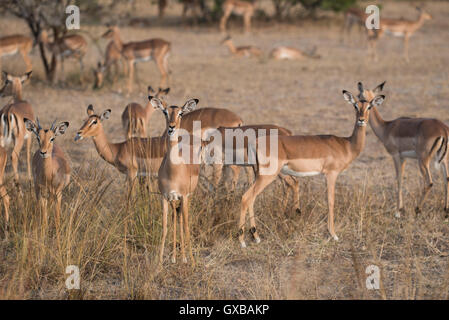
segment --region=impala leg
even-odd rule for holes
[[[328,217],[328,230],[331,235],[335,241],[338,241],[338,237],[335,232],[334,227],[334,206],[335,192],[335,188],[336,180],[339,174],[335,172],[331,172],[326,175],[327,182],[328,196],[328,208],[329,212]]]
[[[29,136],[26,143],[26,147],[27,161],[27,167],[28,179],[30,180],[32,179],[31,166],[31,148],[32,140],[30,136]]]
[[[55,204],[55,222],[56,230],[57,234],[59,234],[60,222],[61,206],[62,198],[62,191],[59,191],[55,196],[56,199]]]
[[[81,85],[84,83],[83,72],[84,74],[84,65],[82,59],[82,58],[79,59],[80,69],[80,74],[79,78]]]
[[[32,70],[32,64],[30,59],[27,53],[25,52],[21,52],[22,57],[26,65],[26,72],[28,72]]]
[[[187,259],[185,253],[184,233],[184,229],[183,222],[184,219],[182,214],[179,209],[181,208],[179,207],[178,206],[177,214],[179,215],[180,225],[180,233],[181,251],[181,255],[183,263],[187,263]]]
[[[19,181],[18,166],[18,161],[19,155],[24,143],[23,139],[17,139],[11,155],[11,163],[13,170],[15,183],[19,193],[22,193]]]
[[[186,245],[187,245],[189,251],[189,255],[193,266],[195,263],[191,246],[190,234],[189,225],[189,202],[187,197],[182,197],[181,204],[182,208],[182,212],[184,223],[184,229]]]
[[[407,33],[404,37],[404,57],[407,63],[409,62],[408,50],[409,36]]]
[[[229,10],[226,10],[223,15],[220,21],[220,31],[223,33],[227,32],[226,31],[226,24],[229,17],[231,13]]]
[[[404,211],[403,207],[402,188],[403,175],[405,164],[405,159],[400,157],[401,156],[397,155],[393,157],[396,172],[397,184],[397,210],[394,215],[396,218],[400,218],[401,215]]]
[[[215,189],[217,189],[222,176],[223,168],[224,168],[223,164],[212,164],[213,174],[213,185]]]
[[[267,186],[276,178],[277,174],[275,175],[257,175],[255,183],[246,191],[242,197],[241,206],[241,210],[239,222],[239,231],[238,235],[240,243],[242,248],[246,248],[246,244],[244,240],[244,229],[246,217],[246,212],[249,211],[250,215],[250,219],[251,227],[250,231],[254,238],[257,243],[259,243],[260,239],[257,233],[255,224],[254,215],[253,205],[256,198],[258,194],[262,192],[265,188]]]
[[[44,226],[47,226],[48,221],[47,216],[47,207],[48,201],[45,197],[41,195],[40,199],[39,200],[40,206],[40,210],[42,215],[43,223]]]
[[[5,225],[5,234],[7,238],[8,227],[9,221],[9,207],[10,199],[6,189],[3,183],[3,178],[6,165],[6,155],[5,153],[5,157],[0,165],[0,195],[3,200],[4,209]]]
[[[289,176],[280,175],[281,179],[283,179],[287,185],[289,189],[293,191],[293,195],[294,207],[296,213],[301,214],[300,206],[299,201],[299,179]],[[285,199],[288,199],[289,192],[288,192]]]
[[[164,66],[164,62],[163,59],[158,59],[156,62],[158,68],[161,74],[160,87],[163,88],[167,86],[167,80],[168,74],[167,76],[167,71]]]
[[[422,175],[424,179],[425,186],[424,187],[423,193],[418,205],[415,209],[416,214],[420,214],[422,206],[427,196],[433,185],[433,183],[430,171],[429,164],[429,159],[424,159],[426,160],[420,160],[419,163],[420,170]]]
[[[128,60],[128,96],[132,91],[132,84],[134,76],[134,61],[132,60]]]
[[[176,263],[176,247],[177,239],[176,241],[177,217],[177,211],[176,202],[174,201],[172,201],[170,202],[173,214],[173,221],[172,219],[173,227],[173,248],[172,259],[172,263]]]
[[[244,17],[244,31],[245,33],[249,33],[251,30],[251,22],[252,14],[245,14]]]
[[[232,190],[236,190],[235,189],[237,185],[238,180],[240,171],[240,167],[239,166],[231,165],[230,167],[233,173],[232,179],[231,182],[231,186]]]
[[[164,197],[162,200],[163,215],[162,218],[162,227],[163,227],[161,243],[160,247],[159,262],[161,265],[163,261],[164,250],[165,242],[167,234],[167,227],[168,207],[168,202]]]
[[[448,171],[448,166],[447,159],[443,159],[442,164],[441,162],[443,173],[444,182],[445,200],[445,207],[444,205],[445,217],[446,219],[449,218],[449,206],[448,208],[449,200],[449,191],[448,184],[449,180]]]

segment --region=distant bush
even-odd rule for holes
[[[357,0],[272,0],[273,4],[275,8],[275,15],[277,19],[282,19],[289,16],[291,9],[299,5],[300,5],[306,10],[306,14],[310,15],[314,15],[317,9],[326,10],[331,10],[337,12],[346,10],[350,7],[354,6]]]

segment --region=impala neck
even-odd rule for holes
[[[356,121],[352,135],[349,138],[351,149],[352,150],[353,158],[355,158],[360,154],[363,149],[365,144],[366,130],[366,126],[359,126],[357,123],[357,119],[356,117]]]
[[[14,102],[17,102],[22,101],[22,85],[20,84],[18,85],[14,85],[12,89],[12,93],[14,98]]]
[[[120,35],[118,31],[116,31],[115,33],[114,31],[113,39],[114,43],[119,51],[122,51],[123,47],[123,43],[121,39]]]
[[[383,140],[383,137],[386,124],[385,122],[378,111],[376,107],[372,107],[370,111],[369,123],[376,136],[381,140]]]
[[[148,101],[145,108],[146,116],[146,121],[148,122],[150,119],[152,115],[155,110],[153,106],[151,105],[150,101]]]
[[[96,149],[98,153],[104,160],[113,165],[114,165],[115,161],[115,157],[117,153],[117,149],[115,144],[112,144],[107,141],[107,138],[102,127],[103,126],[99,126],[98,134],[97,135],[93,137],[93,139]]]
[[[43,171],[44,175],[47,180],[51,180],[53,175],[53,155],[51,155],[51,156],[47,158],[43,158]]]

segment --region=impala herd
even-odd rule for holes
[[[87,118],[77,131],[74,141],[91,137],[99,156],[126,176],[131,195],[139,178],[157,179],[159,191],[162,197],[162,239],[159,254],[160,264],[164,259],[164,245],[168,231],[168,212],[172,209],[173,248],[172,261],[176,263],[177,233],[176,229],[179,219],[182,261],[187,262],[185,247],[193,264],[194,259],[191,247],[189,217],[189,200],[193,196],[205,164],[204,160],[212,145],[211,132],[227,137],[226,132],[256,132],[255,143],[246,138],[240,146],[235,140],[218,143],[219,159],[223,160],[228,153],[234,159],[239,151],[243,151],[246,161],[229,163],[218,161],[213,163],[213,187],[217,187],[226,166],[233,170],[232,189],[236,187],[241,167],[245,167],[251,185],[241,198],[240,217],[238,223],[238,237],[241,247],[246,247],[245,236],[246,215],[249,214],[249,231],[256,243],[261,241],[256,225],[254,205],[257,196],[278,177],[284,181],[292,192],[297,214],[301,212],[299,205],[299,177],[323,175],[327,181],[328,230],[333,239],[338,240],[334,225],[335,186],[338,176],[357,158],[364,148],[368,123],[393,159],[396,170],[398,188],[396,218],[404,211],[402,196],[402,177],[406,158],[416,158],[426,185],[415,209],[418,215],[433,184],[430,169],[431,162],[442,170],[445,180],[445,205],[446,219],[449,212],[448,127],[438,119],[416,118],[401,118],[385,122],[377,109],[386,100],[382,93],[385,82],[370,90],[358,82],[358,95],[342,90],[343,99],[355,108],[354,130],[348,138],[331,135],[293,135],[290,130],[273,124],[247,124],[236,114],[226,109],[212,108],[197,108],[199,99],[189,99],[182,106],[168,105],[165,99],[171,90],[166,86],[169,72],[168,59],[171,49],[171,43],[159,38],[135,42],[122,42],[118,27],[110,27],[102,37],[110,39],[104,60],[95,71],[95,86],[102,87],[104,76],[114,64],[117,74],[120,60],[128,74],[128,91],[131,93],[135,62],[154,60],[161,74],[161,80],[157,91],[148,86],[148,99],[144,106],[135,102],[127,104],[120,118],[127,137],[123,142],[111,143],[106,135],[104,126],[111,115],[111,108],[97,113],[92,104],[87,107]],[[55,142],[56,137],[66,132],[70,122],[52,123],[49,129],[44,129],[33,111],[32,105],[23,98],[22,86],[31,76],[31,64],[28,54],[33,44],[25,36],[8,36],[0,39],[0,56],[20,52],[26,64],[27,73],[17,77],[3,71],[3,83],[0,89],[0,97],[12,97],[11,101],[0,110],[0,195],[3,200],[6,232],[8,230],[10,197],[3,183],[7,159],[10,155],[18,196],[23,197],[19,181],[18,162],[21,150],[26,139],[28,178],[33,176],[36,197],[45,223],[47,222],[47,200],[55,202],[55,226],[58,233],[63,190],[69,184],[71,171],[67,155]],[[75,57],[83,68],[82,59],[87,49],[87,42],[80,36],[64,36],[57,42],[50,41],[44,31],[39,38],[62,62],[65,57]],[[422,12],[418,22],[385,20],[378,32],[369,34],[370,41],[376,41],[385,30],[404,35],[406,40],[431,16]],[[227,0],[224,5],[224,14],[219,27],[224,33],[227,19],[232,12],[244,16],[245,30],[249,31],[254,10],[253,4],[236,0]],[[161,111],[166,121],[166,128],[160,136],[148,137],[147,125],[156,110]],[[235,47],[230,37],[223,41],[236,56],[261,56],[261,51],[255,47]],[[180,139],[186,134],[194,140],[199,138],[200,144],[187,142],[189,158],[187,162],[173,160],[180,152]],[[278,47],[271,53],[276,59],[287,59],[305,54],[290,47]],[[31,135],[36,137],[39,147],[31,160]],[[345,15],[351,19],[346,25],[351,27],[360,11],[352,10]],[[199,133],[195,131],[197,121],[201,125]],[[249,162],[251,152],[256,162]],[[306,56],[318,57],[314,52]]]

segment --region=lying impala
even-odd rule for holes
[[[82,74],[84,67],[83,63],[83,59],[87,51],[88,45],[86,40],[81,35],[77,34],[71,34],[62,36],[60,39],[51,41],[49,40],[47,32],[43,30],[40,36],[40,41],[45,44],[48,50],[61,59],[61,71],[64,75],[64,58],[74,58],[78,60],[80,65],[80,80],[82,83]]]
[[[112,39],[115,45],[120,51],[122,56],[128,65],[128,95],[132,90],[132,81],[134,77],[134,64],[141,61],[145,61],[154,60],[161,74],[161,79],[159,87],[166,87],[168,76],[168,58],[170,54],[171,47],[171,43],[162,39],[157,38],[145,40],[143,41],[123,43],[121,39],[118,27],[115,26],[108,29],[102,37]]]
[[[60,216],[62,196],[63,189],[69,184],[71,170],[68,158],[60,147],[54,143],[55,138],[60,135],[64,134],[69,125],[69,122],[62,122],[57,125],[54,122],[49,129],[42,129],[37,118],[37,124],[30,120],[24,119],[27,130],[35,134],[40,147],[35,153],[33,157],[33,172],[36,197],[39,202],[45,224],[47,221],[47,206],[48,198],[55,201],[56,205],[55,210],[55,220],[56,230],[59,231]]]
[[[322,57],[316,53],[316,47],[314,47],[312,51],[308,53],[304,51],[291,47],[281,46],[273,49],[270,54],[270,57],[277,60],[284,60],[282,59],[291,60],[300,60],[305,58],[309,58],[318,59]]]
[[[236,56],[237,57],[261,57],[262,55],[262,51],[258,48],[254,46],[243,46],[235,47],[230,36],[228,36],[221,42],[222,44],[227,46],[232,55]]]
[[[33,45],[33,42],[31,38],[27,36],[17,34],[13,35],[5,36],[0,38],[0,70],[2,70],[1,62],[1,58],[5,56],[12,55],[17,54],[15,53],[20,53],[26,65],[26,71],[28,72],[32,70],[32,66],[31,59],[28,57]]]
[[[129,139],[133,136],[143,137],[141,138],[147,137],[147,124],[151,117],[155,109],[154,109],[149,100],[148,101],[145,107],[143,107],[139,104],[134,102],[128,104],[123,112],[121,116],[122,125],[126,132],[127,139]],[[159,88],[157,92],[150,86],[148,88],[148,93],[150,96],[154,95],[158,98],[161,98],[169,93],[170,88],[163,89]]]
[[[417,214],[420,212],[425,199],[433,185],[433,182],[430,170],[430,165],[433,161],[434,165],[442,169],[445,183],[445,203],[444,210],[448,219],[449,214],[449,195],[448,182],[449,178],[448,163],[448,136],[449,128],[443,123],[437,119],[425,118],[411,118],[403,117],[389,121],[385,121],[374,106],[369,122],[375,134],[383,144],[388,153],[392,156],[395,165],[398,189],[397,200],[397,209],[395,216],[400,218],[400,214],[404,212],[402,196],[402,180],[405,163],[407,158],[417,159],[421,174],[425,183],[424,190],[415,210]],[[364,89],[363,85],[359,82],[359,97],[370,99],[377,93],[384,89],[385,81],[372,90]]]
[[[31,179],[31,141],[30,136],[25,127],[24,118],[30,119],[34,119],[34,113],[31,104],[22,99],[22,84],[30,78],[32,72],[31,71],[21,76],[13,76],[5,72],[3,74],[5,81],[4,85],[0,90],[0,97],[13,96],[13,102],[4,106],[0,113],[0,146],[8,149],[12,147],[11,158],[16,186],[20,190],[18,170],[18,157],[26,139],[27,166],[29,179]]]
[[[244,238],[244,231],[246,212],[249,211],[250,225],[250,232],[257,243],[261,242],[256,229],[253,204],[256,198],[280,173],[297,177],[312,176],[322,174],[326,176],[328,193],[328,229],[334,240],[338,240],[334,227],[334,201],[335,185],[338,175],[348,167],[364,148],[367,122],[369,118],[369,112],[371,108],[379,105],[384,101],[384,96],[376,96],[371,101],[361,100],[357,101],[350,92],[343,91],[343,98],[355,107],[356,113],[355,127],[351,136],[347,137],[339,137],[331,135],[301,136],[279,136],[275,143],[277,143],[276,154],[265,151],[271,150],[271,139],[266,139],[266,148],[257,148],[256,153],[259,165],[256,171],[256,181],[243,195],[241,203],[241,213],[239,223],[239,240],[242,247],[247,247]]]
[[[196,188],[200,170],[200,160],[194,165],[193,156],[201,152],[201,143],[196,150],[193,144],[190,145],[190,162],[186,163],[172,160],[177,153],[178,143],[178,134],[181,124],[183,115],[193,110],[198,103],[198,99],[191,99],[186,102],[183,107],[171,106],[168,109],[158,98],[153,98],[149,101],[155,108],[159,108],[163,112],[166,119],[166,129],[165,142],[167,146],[167,151],[158,172],[158,183],[159,189],[163,197],[162,203],[163,211],[163,231],[161,243],[159,259],[161,264],[163,261],[164,250],[167,231],[168,204],[170,203],[173,213],[173,251],[172,262],[176,263],[176,238],[177,212],[176,201],[181,200],[180,232],[181,246],[181,253],[183,262],[187,262],[184,249],[184,238],[183,233],[185,233],[187,245],[192,264],[194,263],[190,240],[189,217],[189,198]]]
[[[374,34],[370,33],[369,40],[370,49],[371,49],[374,60],[377,60],[376,48],[377,42],[383,35],[385,32],[397,37],[404,37],[404,57],[407,62],[409,62],[408,50],[408,46],[409,38],[420,28],[421,28],[426,20],[430,20],[432,19],[431,15],[423,11],[419,8],[416,9],[421,13],[418,19],[414,21],[401,19],[386,19],[384,18],[380,19],[380,30],[375,30]]]
[[[220,31],[224,34],[226,31],[226,24],[228,19],[232,13],[237,14],[235,15],[243,16],[244,24],[244,32],[250,32],[251,26],[251,19],[254,14],[255,8],[254,4],[246,1],[236,0],[226,0],[223,4],[222,8],[223,10],[223,15],[220,21]]]

